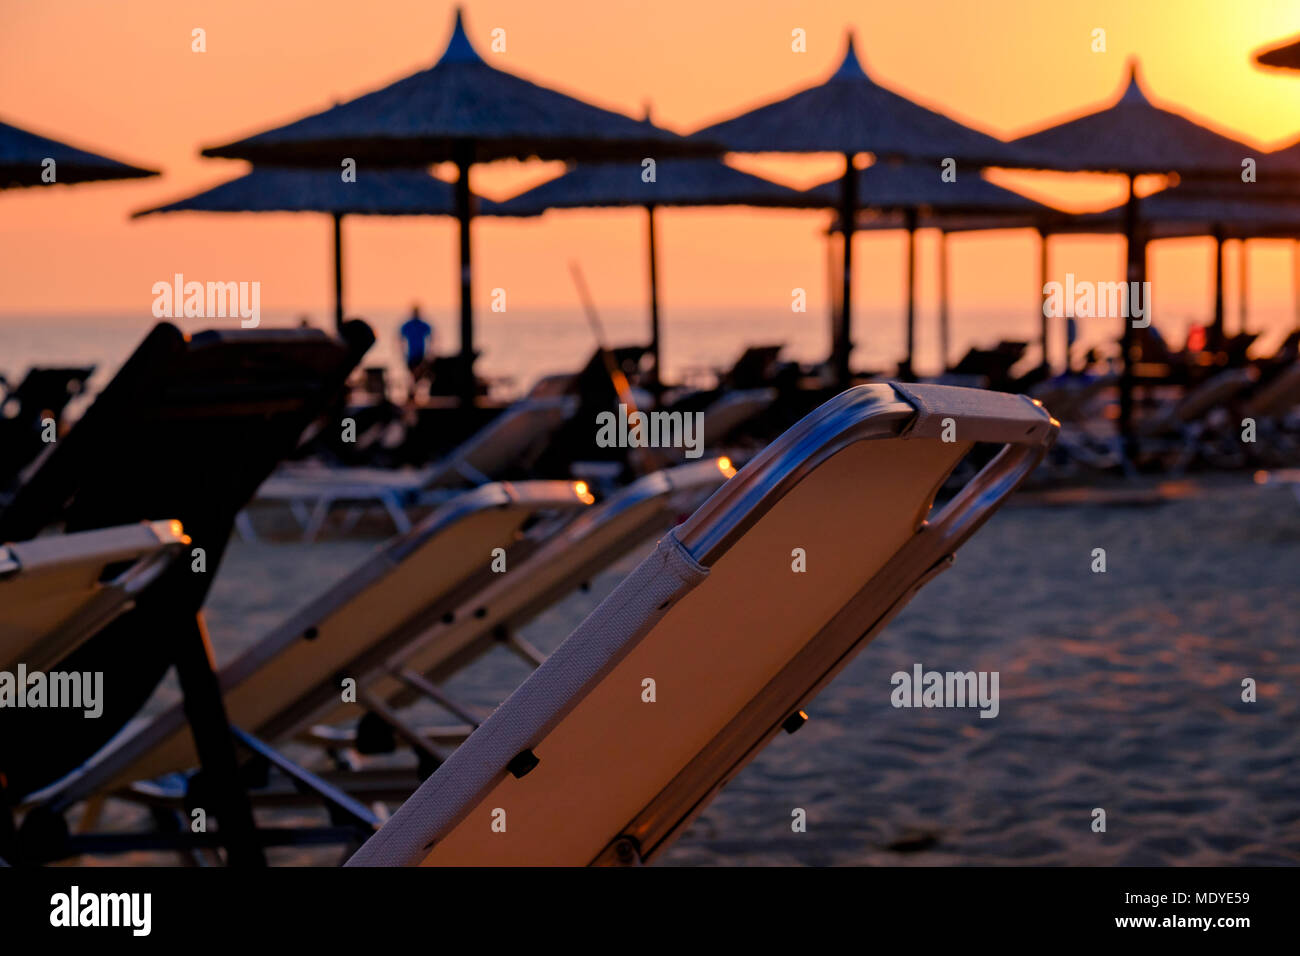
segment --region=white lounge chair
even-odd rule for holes
[[[351,859],[348,865],[625,863],[649,860],[662,851],[774,734],[798,724],[802,706],[939,571],[1040,460],[1059,427],[1039,405],[1024,397],[939,386],[874,384],[850,389],[821,407],[779,438],[672,533],[469,738]],[[1007,446],[955,496],[932,515],[935,493],[976,442]],[[793,570],[794,549],[802,549],[807,572]]]
[[[399,535],[412,529],[406,510],[411,505],[436,502],[447,496],[447,489],[483,484],[497,477],[506,469],[526,467],[540,452],[560,425],[572,414],[576,403],[571,397],[525,399],[507,409],[445,457],[420,469],[332,468],[316,465],[284,465],[259,487],[256,500],[286,502],[303,526],[303,540],[314,540],[335,506],[377,504],[384,508]],[[239,524],[242,536],[252,537],[251,522],[244,517]]]

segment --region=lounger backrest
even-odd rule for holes
[[[1244,414],[1248,417],[1270,417],[1283,415],[1300,402],[1300,361],[1289,366],[1260,388],[1250,398],[1243,408]]]
[[[137,712],[173,661],[171,642],[181,627],[190,626],[217,570],[235,518],[279,460],[292,451],[305,426],[323,412],[374,339],[364,322],[346,322],[339,340],[315,330],[240,330],[203,332],[187,337],[169,323],[156,326],[66,437],[57,442],[0,515],[0,540],[25,540],[55,522],[74,532],[148,520],[178,519],[203,553],[206,571],[195,573],[192,561],[176,562],[131,610],[76,650],[62,666],[70,670],[102,672],[107,690],[104,716],[90,722],[68,712],[45,710],[0,710],[0,734],[24,741],[7,772],[11,788],[22,794],[57,779],[89,757]],[[59,747],[45,746],[43,740],[59,739]]]
[[[727,394],[704,409],[704,449],[711,451],[733,431],[753,418],[771,405],[776,398],[776,390],[771,388],[757,388]]]
[[[433,468],[426,483],[428,487],[481,482],[485,478],[498,477],[508,469],[525,469],[576,407],[576,402],[570,395],[549,398],[525,399],[512,406],[479,431]]]
[[[607,858],[648,859],[661,850],[717,791],[936,571],[1042,457],[1058,426],[1039,406],[1021,397],[937,386],[867,385],[842,393],[783,435],[676,530],[454,754],[350,861],[350,865],[425,864],[583,864]],[[936,492],[974,442],[1012,443],[929,523],[926,519]],[[654,702],[647,702],[648,680],[654,680]],[[795,571],[800,549],[807,571]]]
[[[1152,436],[1178,430],[1181,426],[1198,420],[1249,386],[1256,380],[1258,373],[1254,368],[1230,369],[1218,373],[1193,388],[1166,411],[1143,423],[1138,430],[1140,434]]]
[[[569,513],[585,504],[570,482],[541,481],[486,485],[460,495],[443,505],[409,532],[387,542],[365,562],[222,668],[218,674],[230,722],[251,733],[277,740],[307,725],[342,699],[344,677],[366,686],[365,670],[432,624],[468,590],[480,589],[492,576],[493,549],[511,550],[523,536],[526,526],[542,515]],[[80,794],[191,768],[196,760],[183,709],[178,703],[116,740],[93,771],[82,775],[74,784]]]
[[[392,662],[438,682],[483,651],[500,627],[519,627],[635,547],[667,530],[683,506],[688,511],[709,492],[724,482],[734,471],[726,459],[710,459],[647,475],[586,511],[525,560],[511,568],[454,615],[452,620],[433,628],[405,648]],[[400,705],[409,702],[410,695],[402,692],[402,686],[392,676],[378,680],[373,688],[376,695]]]
[[[82,368],[31,368],[19,385],[6,392],[0,400],[0,489],[5,488],[18,477],[23,468],[44,449],[44,417],[49,416],[57,423],[69,401],[83,390],[86,381],[95,369],[91,366]]]
[[[21,414],[32,416],[42,413],[50,413],[57,418],[71,399],[82,391],[88,378],[93,374],[95,366],[82,367],[32,367],[22,381],[6,398],[19,402]]]
[[[12,671],[20,662],[30,671],[47,671],[99,628],[128,607],[133,596],[159,574],[187,542],[178,522],[159,522],[62,535],[54,535],[0,547],[0,671]]]
[[[1257,380],[1258,372],[1252,368],[1230,370],[1220,373],[1192,391],[1179,406],[1179,417],[1184,421],[1195,421],[1247,387]]]

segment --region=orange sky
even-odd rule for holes
[[[243,171],[244,164],[198,158],[198,149],[322,109],[431,64],[446,43],[453,5],[445,0],[222,0],[6,0],[0,12],[0,119],[166,172],[161,179],[0,193],[0,312],[7,316],[77,312],[148,315],[152,283],[179,271],[196,278],[259,280],[264,311],[307,309],[323,320],[330,302],[327,220],[311,215],[161,217],[129,223],[128,212],[214,184]],[[1199,0],[863,2],[859,0],[548,0],[473,0],[465,12],[471,38],[492,64],[631,114],[652,101],[656,120],[682,132],[821,80],[842,56],[845,29],[855,28],[863,62],[878,80],[1000,136],[1013,136],[1116,94],[1128,56],[1138,54],[1148,94],[1202,116],[1222,131],[1270,147],[1300,135],[1300,76],[1254,68],[1250,52],[1300,31],[1300,8],[1289,2]],[[822,213],[691,210],[662,214],[663,303],[670,309],[788,308],[791,287],[808,287],[810,313],[825,309],[826,271]],[[553,213],[538,221],[475,224],[476,294],[482,309],[493,286],[508,289],[511,309],[575,307],[567,261],[581,260],[596,298],[604,307],[638,307],[645,299],[642,214],[620,211]],[[450,220],[353,219],[347,223],[349,310],[392,309],[419,298],[438,312],[455,304],[455,230]],[[1022,309],[1035,293],[1033,240],[1018,236],[962,239],[954,254],[953,288],[966,307]],[[1206,308],[1208,243],[1192,239],[1155,254],[1157,298],[1181,313]],[[859,238],[863,308],[887,307],[901,300],[902,241],[889,235]],[[1290,250],[1261,243],[1250,275],[1260,313],[1290,313]],[[1053,267],[1107,276],[1119,268],[1120,248],[1115,240],[1064,239],[1055,247]],[[473,187],[498,199],[551,174],[555,166],[509,164],[476,170]],[[805,186],[838,171],[833,157],[738,163]],[[1056,176],[1037,195],[1102,205],[1120,195],[1112,182],[1074,187]],[[789,39],[795,27],[807,30],[808,52],[792,53]],[[507,52],[487,52],[494,27],[506,29]],[[207,53],[190,52],[192,28],[207,30]],[[1106,30],[1107,53],[1089,50],[1094,28]]]

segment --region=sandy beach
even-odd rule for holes
[[[1196,496],[1149,506],[1041,505],[1025,494],[1011,501],[961,552],[953,568],[938,578],[807,708],[811,719],[797,734],[779,737],[719,797],[662,860],[669,865],[1300,864],[1300,504],[1286,488],[1258,487],[1234,476],[1199,485]],[[208,601],[210,633],[223,662],[356,563],[376,542],[233,542]],[[999,671],[1001,700],[997,718],[983,719],[975,709],[897,709],[890,704],[891,676],[918,663],[927,669]],[[551,650],[642,556],[643,548],[543,615],[524,634],[544,649]],[[491,709],[528,673],[518,659],[504,652],[490,654],[446,685],[460,700]],[[275,851],[275,863],[335,861],[331,852]],[[1241,681],[1248,676],[1258,683],[1258,702],[1241,702]],[[791,832],[793,809],[807,810],[807,833]],[[1092,573],[1092,550],[1106,549],[1107,573]],[[1093,808],[1106,810],[1106,833],[1092,832]]]

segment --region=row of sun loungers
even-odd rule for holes
[[[340,340],[302,331],[206,333],[187,339],[167,325],[154,330],[79,423],[40,464],[1,516],[0,597],[23,612],[0,619],[0,660],[37,660],[58,671],[103,673],[101,716],[48,708],[0,709],[0,779],[20,826],[0,829],[0,856],[31,863],[89,852],[222,847],[229,863],[258,863],[277,842],[362,844],[352,863],[626,863],[654,859],[772,735],[798,726],[801,707],[932,578],[1043,457],[1058,428],[1042,406],[1023,397],[937,386],[867,385],[833,398],[736,471],[717,456],[650,473],[600,500],[574,481],[477,482],[492,475],[474,463],[468,490],[441,497],[435,509],[220,670],[213,668],[200,610],[237,517],[310,423],[331,405],[371,338],[363,323],[349,323]],[[519,627],[633,548],[658,538],[656,549],[548,658],[518,635]],[[537,669],[488,719],[445,695],[440,682],[496,643],[505,645]],[[177,825],[148,832],[68,832],[68,813],[116,794],[154,806],[202,807],[219,821],[208,833]],[[365,762],[338,761],[342,752],[373,750],[385,735],[416,763],[403,806],[390,818],[358,796],[372,794]],[[266,827],[252,812],[275,778],[330,812],[329,826]],[[935,495],[976,444],[1002,449],[956,496],[932,512]],[[184,702],[142,718],[141,707],[174,666]],[[412,701],[433,702],[456,723],[433,728],[406,715]],[[323,769],[285,754],[306,744],[336,758]],[[510,838],[493,840],[496,811],[508,812]],[[794,550],[802,549],[817,573],[793,572]],[[573,793],[601,793],[573,814]]]
[[[1257,364],[1223,369],[1161,401],[1138,421],[1139,458],[1128,466],[1157,466],[1163,471],[1179,475],[1199,462],[1214,467],[1276,466],[1300,462],[1300,362],[1292,362],[1266,374]],[[1103,375],[1087,381],[1047,382],[1031,391],[1062,423],[1062,432],[1054,453],[1055,464],[1080,467],[1087,471],[1116,470],[1125,465],[1117,436],[1103,413],[1117,383],[1115,376]],[[1242,440],[1247,423],[1254,423],[1254,441]],[[1043,477],[1050,481],[1051,469]]]

